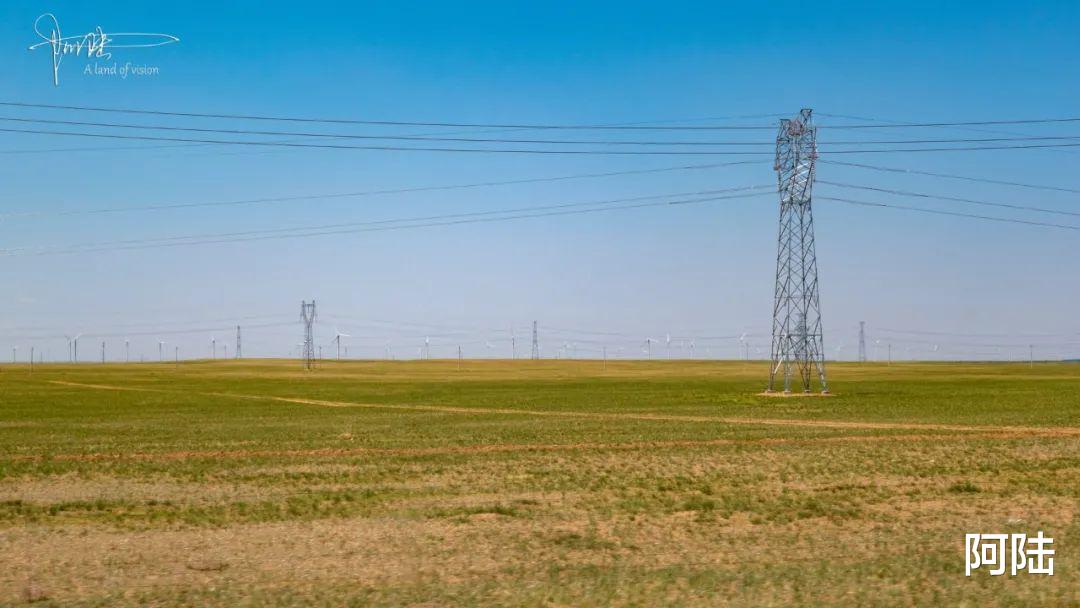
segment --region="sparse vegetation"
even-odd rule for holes
[[[691,361],[621,362],[557,361],[475,362],[328,362],[312,374],[279,360],[168,365],[93,365],[2,368],[0,383],[0,604],[71,605],[334,605],[586,606],[719,605],[1080,605],[1076,546],[1080,545],[1080,367],[1071,365],[944,364],[832,365],[829,376],[836,396],[826,399],[758,398],[764,371],[758,363]],[[1055,577],[963,577],[963,533],[1044,530],[1058,551]]]

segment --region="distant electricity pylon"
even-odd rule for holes
[[[865,337],[865,322],[860,320],[859,327],[859,333],[858,362],[866,362],[867,360]]]
[[[532,341],[531,358],[537,361],[540,357],[540,353],[538,337],[538,330],[537,323],[534,319],[532,331]]]
[[[301,317],[304,324],[305,334],[302,350],[302,354],[305,368],[309,370],[314,367],[315,351],[313,335],[313,325],[316,315],[316,309],[315,300],[309,303],[302,301],[302,306]]]
[[[240,325],[237,325],[236,330],[236,346],[234,356],[236,359],[240,359],[242,356],[241,331]]]
[[[794,119],[782,119],[776,143],[776,159],[774,168],[777,172],[780,197],[780,211],[770,370],[768,391],[775,390],[777,373],[782,374],[783,392],[791,392],[792,378],[797,375],[803,392],[811,392],[811,375],[816,372],[822,393],[827,393],[811,201],[816,159],[816,127],[812,125],[811,109],[803,109]]]

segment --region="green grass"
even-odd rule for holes
[[[836,364],[828,369],[833,397],[777,399],[759,396],[766,371],[763,363],[682,361],[628,362],[526,361],[329,362],[309,374],[290,361],[221,361],[166,365],[57,365],[0,367],[0,553],[9,559],[0,573],[0,606],[39,597],[38,605],[312,605],[551,606],[882,605],[1080,605],[1080,523],[1080,366],[1068,364]],[[964,577],[963,536],[966,532],[1036,532],[1055,537],[1056,576]]]

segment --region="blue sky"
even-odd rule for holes
[[[1079,9],[1076,3],[659,3],[228,3],[57,2],[6,3],[0,9],[0,34],[6,59],[0,101],[229,113],[445,122],[589,124],[677,120],[696,125],[775,124],[776,117],[718,120],[733,116],[791,114],[812,106],[822,127],[852,122],[838,115],[895,121],[993,120],[1076,116]],[[36,348],[66,358],[65,334],[106,335],[108,357],[121,357],[123,336],[131,339],[133,356],[156,357],[158,334],[184,356],[206,355],[211,334],[225,342],[226,318],[255,326],[244,337],[248,355],[286,355],[300,338],[298,302],[315,297],[320,307],[319,343],[327,344],[336,329],[350,334],[351,355],[383,356],[388,339],[395,356],[412,356],[429,333],[435,354],[507,355],[511,326],[523,345],[532,319],[539,319],[547,355],[571,341],[584,357],[603,344],[637,357],[644,337],[675,338],[695,338],[697,356],[736,357],[738,340],[714,338],[745,333],[766,356],[775,253],[775,196],[698,205],[298,239],[65,255],[0,257],[0,347]],[[1080,330],[1071,313],[1080,291],[1073,266],[1078,232],[818,202],[815,207],[826,348],[831,356],[854,357],[859,319],[899,357],[1019,357],[1035,342],[1043,356],[1076,356]],[[152,144],[0,132],[1,214],[428,186],[711,163],[708,157],[530,156],[204,146],[161,148]],[[776,183],[767,157],[759,164],[718,169],[291,203],[122,214],[9,218],[0,224],[0,249],[265,229],[489,210]],[[1078,151],[1039,149],[848,156],[846,161],[1077,188]],[[117,59],[158,66],[157,76],[124,79],[82,74],[85,58],[66,58],[54,87],[47,50],[29,51],[36,16],[54,12],[66,35],[103,30],[172,33],[180,44],[115,53]],[[1059,209],[1075,209],[1078,195],[874,172],[822,163],[819,179]],[[840,191],[818,185],[817,193],[1065,224],[1076,218]],[[0,116],[164,124],[179,120],[2,107]],[[889,129],[890,138],[995,137],[980,130]],[[1080,124],[996,128],[1020,135],[1080,135]],[[432,134],[440,128],[351,128],[356,133]],[[770,144],[773,132],[709,135]],[[285,123],[254,126],[289,131],[308,126]],[[191,119],[185,125],[221,127],[222,121]],[[821,142],[850,135],[821,129]],[[99,356],[101,337],[80,350]],[[680,133],[646,134],[670,140]]]

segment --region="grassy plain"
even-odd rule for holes
[[[327,362],[309,374],[292,361],[220,361],[159,365],[57,365],[0,367],[0,605],[203,606],[653,606],[668,605],[987,606],[1080,605],[1080,364],[839,364],[829,367],[833,398],[761,398],[764,363],[683,361],[624,362],[522,361]],[[1055,537],[1055,576],[964,576],[964,532],[1036,532]]]

